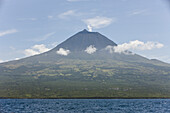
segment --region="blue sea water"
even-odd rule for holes
[[[0,99],[0,113],[170,113],[170,99]]]

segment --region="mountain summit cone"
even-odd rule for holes
[[[107,46],[109,45],[114,46],[118,45],[115,43],[114,42],[103,35],[97,32],[90,32],[85,29],[84,30],[77,33],[69,38],[65,41],[60,44],[55,48],[54,49],[54,50],[58,50],[60,48],[66,49],[72,51],[72,52],[77,51],[83,51],[88,47],[91,45],[98,49],[98,50],[103,49]]]

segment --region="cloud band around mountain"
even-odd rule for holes
[[[116,46],[111,46],[109,45],[104,49],[109,50],[110,53],[114,52],[119,53],[123,53],[127,50],[151,50],[157,48],[162,48],[164,45],[158,42],[151,42],[149,41],[145,43],[141,41],[135,40],[136,41],[131,41],[128,43],[124,43],[120,45]]]

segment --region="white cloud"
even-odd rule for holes
[[[92,32],[92,27],[89,25],[87,25],[88,30],[91,32]]]
[[[62,55],[67,56],[70,52],[70,50],[66,50],[62,48],[61,48],[57,51],[56,52],[56,53]]]
[[[112,18],[104,17],[97,16],[97,17],[86,19],[82,21],[85,22],[87,25],[89,29],[90,27],[89,31],[92,31],[92,28],[97,29],[105,27],[109,25],[116,20]]]
[[[158,42],[149,42],[149,41],[145,43],[141,41],[135,40],[136,41],[131,41],[128,43],[120,44],[122,45],[112,46],[108,45],[106,48],[107,51],[108,49],[110,53],[115,52],[119,53],[123,53],[127,50],[151,50],[157,48],[162,48],[164,45]]]
[[[26,56],[30,56],[42,53],[50,50],[49,48],[45,48],[47,47],[43,44],[39,44],[41,45],[35,45],[30,48],[31,49],[26,49],[25,48],[24,53]]]
[[[12,30],[8,30],[0,32],[0,37],[6,35],[18,32],[18,30],[14,29],[10,29]]]
[[[89,53],[87,54],[91,54],[95,52],[96,52],[97,48],[96,48],[92,45],[90,45],[90,46],[86,48],[85,52]]]
[[[43,44],[39,44],[41,45],[34,45],[32,48],[39,51],[41,53],[45,52],[51,49],[45,48],[47,47]]]
[[[76,16],[77,15],[75,11],[73,10],[69,10],[65,12],[58,15],[59,18],[63,19],[67,19],[67,17],[72,16]]]
[[[32,49],[26,49],[25,48],[24,53],[26,56],[30,56],[34,55],[39,54],[39,52]]]
[[[104,49],[107,50],[109,51],[109,53],[113,53],[114,51],[114,46],[109,45]]]

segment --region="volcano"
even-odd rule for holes
[[[57,46],[57,47],[53,49],[56,50],[60,48],[68,49],[72,51],[81,51],[85,50],[88,46],[92,45],[96,47],[99,50],[103,49],[107,46],[109,45],[114,46],[118,45],[116,44],[112,41],[106,37],[101,34],[97,32],[88,32],[85,28],[84,30],[76,34],[65,41]]]
[[[112,47],[117,46],[117,44],[105,36],[97,32],[88,32],[86,29],[77,33],[66,40],[51,50],[44,53],[21,59],[0,64],[0,97],[5,98],[164,98],[170,98],[170,64],[154,59],[149,59],[128,51],[125,53],[117,53],[108,49],[108,47]]]

